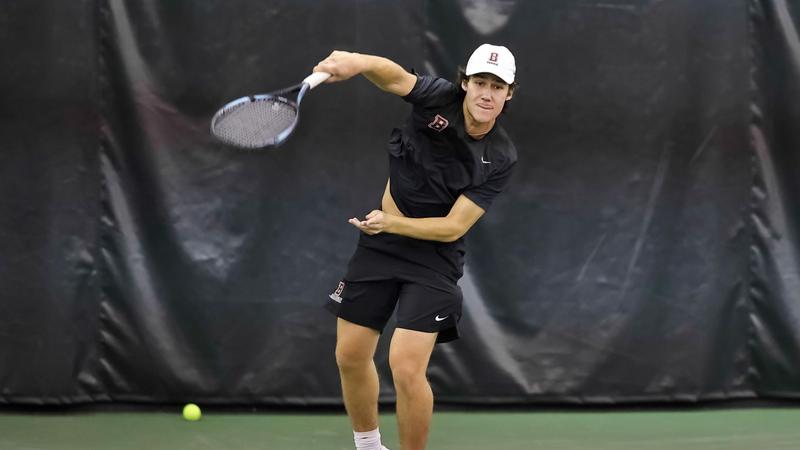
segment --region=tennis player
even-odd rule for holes
[[[393,130],[388,144],[389,176],[379,208],[348,222],[363,232],[343,278],[325,306],[338,316],[336,354],[345,405],[353,426],[356,449],[382,450],[378,423],[378,377],[373,358],[380,334],[397,306],[397,326],[390,344],[389,361],[397,396],[396,408],[401,450],[420,450],[426,447],[434,399],[425,373],[435,344],[458,339],[463,296],[457,283],[463,272],[465,249],[463,237],[508,184],[517,156],[516,148],[497,121],[515,87],[515,58],[506,47],[484,44],[474,51],[455,84],[442,78],[414,74],[386,58],[336,50],[313,69],[333,74],[328,82],[344,81],[360,73],[382,90],[397,95],[414,106],[405,126]]]

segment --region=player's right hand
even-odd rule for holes
[[[321,61],[313,68],[313,72],[326,72],[332,75],[326,82],[332,82],[343,81],[361,73],[363,69],[362,58],[363,55],[356,53],[334,50],[328,57]]]

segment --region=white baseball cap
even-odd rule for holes
[[[469,76],[480,73],[490,73],[497,76],[509,85],[514,82],[516,69],[514,56],[506,46],[499,46],[488,44],[482,44],[473,52],[467,63],[465,74]]]

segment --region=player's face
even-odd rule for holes
[[[512,98],[509,89],[509,85],[498,78],[491,75],[476,74],[470,77],[469,80],[462,83],[462,88],[467,92],[464,100],[467,111],[477,123],[486,123],[491,122],[497,118],[502,111],[506,101]]]

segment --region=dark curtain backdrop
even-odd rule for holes
[[[517,55],[519,87],[502,121],[519,148],[520,160],[510,188],[469,233],[461,340],[436,347],[428,376],[440,402],[487,404],[686,402],[731,399],[800,397],[800,156],[800,2],[785,0],[541,0],[337,1],[157,0],[19,1],[0,2],[0,323],[0,404],[64,404],[117,401],[292,405],[340,405],[340,388],[334,359],[335,319],[321,308],[343,274],[358,236],[346,219],[377,207],[387,178],[386,143],[391,128],[404,121],[410,106],[359,78],[317,88],[304,99],[301,123],[291,140],[274,152],[246,153],[223,146],[209,135],[208,122],[215,109],[230,99],[295,84],[334,48],[386,56],[406,67],[452,79],[474,47],[484,42],[505,44]],[[394,399],[387,357],[389,327],[377,354],[383,402]]]

